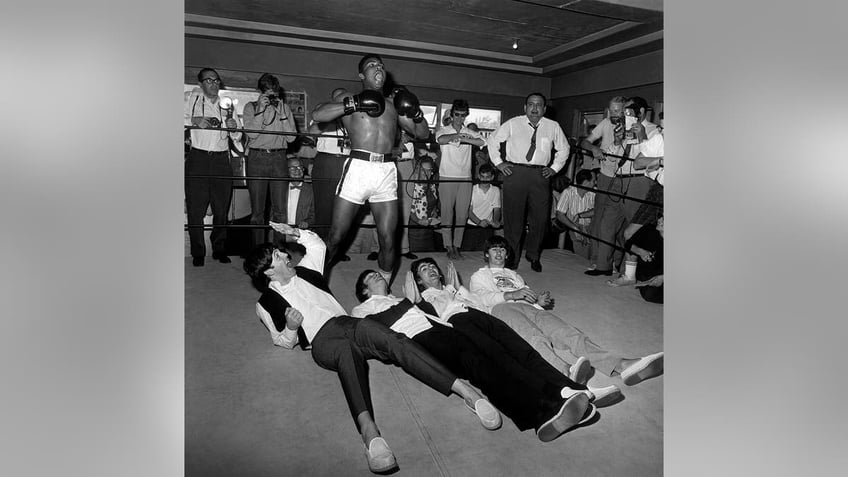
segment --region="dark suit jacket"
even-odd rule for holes
[[[306,222],[310,228],[315,224],[315,214],[314,193],[312,184],[304,181],[302,189],[301,188],[296,210],[295,225],[298,226],[302,222]]]

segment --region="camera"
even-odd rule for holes
[[[208,121],[212,127],[220,127],[221,123],[221,122],[218,118],[214,117],[210,117],[209,116]]]
[[[623,116],[610,116],[609,119],[611,123],[615,126],[618,126],[622,124],[623,120]]]
[[[269,102],[273,107],[277,107],[280,101],[280,99],[277,93],[271,92],[266,95],[269,101]]]

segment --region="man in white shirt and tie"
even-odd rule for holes
[[[564,167],[569,156],[570,147],[560,125],[555,121],[543,117],[546,110],[546,97],[541,93],[531,93],[525,100],[525,115],[515,117],[502,124],[488,139],[488,148],[492,163],[504,174],[503,191],[503,212],[504,236],[512,248],[516,251],[512,267],[516,269],[520,255],[520,242],[525,222],[529,224],[525,242],[526,258],[530,261],[532,271],[541,272],[542,268],[540,261],[541,248],[549,218],[551,196],[549,179]],[[506,141],[506,158],[501,158],[500,143]],[[552,148],[556,153],[551,164]]]
[[[351,317],[333,296],[323,276],[326,246],[315,233],[271,221],[272,230],[295,237],[297,242],[305,247],[306,253],[298,266],[294,265],[288,252],[271,244],[260,245],[245,259],[244,270],[251,278],[254,285],[262,294],[256,305],[256,313],[267,328],[275,345],[290,349],[299,343],[303,349],[309,349],[316,364],[338,374],[351,414],[364,442],[370,471],[377,473],[387,473],[397,468],[396,459],[376,426],[370,392],[366,360],[377,359],[395,364],[414,377],[444,395],[458,394],[475,410],[482,423],[494,416],[483,415],[483,410],[498,413],[474,388],[459,379],[415,342],[380,323]]]

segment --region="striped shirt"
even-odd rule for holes
[[[579,225],[587,225],[591,222],[591,218],[576,218],[577,214],[593,209],[594,205],[595,193],[588,190],[581,198],[576,187],[568,187],[561,194],[558,201],[556,210],[566,215],[567,218]]]

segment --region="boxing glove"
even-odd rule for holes
[[[373,90],[366,89],[360,93],[351,97],[345,97],[344,102],[344,114],[350,114],[354,112],[364,112],[373,117],[377,117],[381,116],[385,109],[385,99],[381,93]]]
[[[424,120],[423,114],[421,110],[418,98],[406,89],[400,89],[395,91],[394,101],[394,105],[399,115],[413,119],[414,123],[419,123]]]

